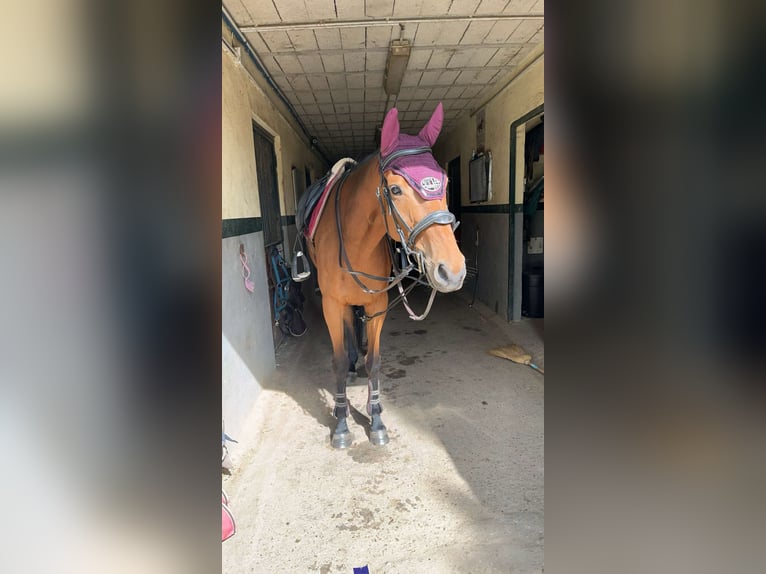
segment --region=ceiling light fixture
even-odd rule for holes
[[[402,39],[391,41],[389,49],[384,78],[384,89],[387,95],[398,95],[400,90],[409,59],[411,50],[410,40]]]

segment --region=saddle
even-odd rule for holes
[[[311,240],[323,211],[329,192],[343,173],[355,166],[357,162],[350,158],[343,158],[334,164],[331,170],[311,185],[301,197],[298,204],[296,214],[296,225],[299,231],[306,237]]]

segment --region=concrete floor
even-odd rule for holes
[[[438,295],[428,319],[413,323],[399,307],[389,314],[382,336],[382,402],[391,442],[382,448],[369,445],[363,426],[367,391],[365,376],[349,389],[350,404],[359,411],[350,425],[356,439],[350,450],[334,451],[330,446],[332,383],[329,339],[315,300],[307,300],[308,335],[285,341],[277,351],[277,370],[260,397],[237,444],[229,446],[236,469],[223,480],[237,524],[237,535],[223,543],[223,573],[353,573],[353,568],[368,565],[370,574],[541,573],[543,562],[543,377],[530,368],[488,355],[488,349],[512,342],[522,345],[544,366],[542,320],[525,320],[511,326],[479,304],[471,310],[463,294]],[[424,307],[422,294],[416,301],[415,311]]]

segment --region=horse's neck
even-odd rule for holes
[[[344,239],[347,243],[360,246],[362,252],[370,253],[378,249],[386,234],[386,229],[380,204],[376,195],[376,189],[379,185],[377,163],[374,159],[368,163],[362,164],[356,173],[351,175],[347,183],[348,189],[342,212],[349,214],[345,219],[349,222],[343,229]]]

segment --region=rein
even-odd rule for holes
[[[350,275],[365,293],[374,294],[386,292],[396,286],[399,293],[384,310],[370,316],[366,314],[360,318],[364,322],[386,313],[401,300],[410,318],[417,321],[423,320],[429,313],[437,291],[433,286],[425,312],[418,316],[409,305],[407,296],[419,284],[430,286],[425,270],[422,252],[414,249],[414,242],[421,233],[434,224],[451,225],[454,231],[458,224],[453,214],[447,210],[437,210],[429,213],[412,227],[408,225],[394,203],[384,172],[385,168],[399,157],[432,152],[428,147],[415,148],[399,150],[388,156],[385,160],[379,159],[381,181],[376,191],[377,197],[386,228],[386,238],[394,274],[386,277],[377,276],[353,269],[345,249],[340,214],[340,193],[350,171],[345,172],[337,185],[335,204],[336,223],[339,242],[339,266]],[[401,268],[392,243],[385,207],[391,215],[408,264]],[[368,279],[386,282],[386,287],[379,289],[371,289],[361,281],[360,276]],[[415,267],[420,274],[406,289],[402,287],[402,282]],[[405,239],[404,230],[409,234]]]

